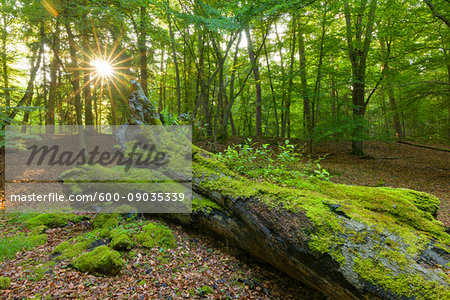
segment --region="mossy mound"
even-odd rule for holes
[[[58,213],[50,213],[46,214],[41,214],[33,217],[25,221],[24,224],[27,228],[31,229],[43,225],[49,228],[63,227],[68,225],[70,221],[71,222],[76,223],[82,220],[86,219],[86,216],[78,216],[74,214]]]
[[[87,240],[82,240],[84,241],[77,242],[73,244],[72,244],[67,241],[63,242],[56,247],[55,248],[53,252],[55,254],[62,254],[55,257],[55,260],[59,261],[66,260],[70,260],[76,257],[77,257],[90,247],[90,246],[92,242]]]
[[[39,235],[45,233],[48,228],[46,225],[40,225],[35,227],[30,230],[30,235]]]
[[[143,247],[151,249],[156,245],[165,248],[172,248],[176,247],[176,242],[174,237],[170,229],[166,226],[160,223],[150,223],[142,228],[142,232],[136,235],[136,239],[139,244]]]
[[[113,236],[110,245],[113,249],[121,251],[130,251],[134,244],[131,239],[129,235],[125,233],[118,233],[111,236]]]
[[[11,281],[9,277],[0,276],[0,290],[7,289],[11,286]]]
[[[93,274],[101,274],[105,275],[112,276],[116,275],[120,271],[124,264],[124,261],[120,257],[119,252],[112,250],[108,246],[103,245],[96,248],[93,251],[85,253],[81,255],[74,260],[71,265],[76,269],[82,272],[85,272]]]

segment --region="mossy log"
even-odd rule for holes
[[[253,181],[236,174],[214,158],[212,154],[194,147],[193,156],[193,212],[189,214],[164,214],[160,216],[178,222],[189,228],[194,228],[216,237],[225,239],[259,259],[272,265],[288,275],[324,293],[334,299],[450,299],[448,270],[450,266],[449,259],[450,236],[445,230],[443,224],[435,219],[439,201],[436,197],[412,190],[341,185],[315,179],[304,180],[296,182],[289,181],[290,187],[281,187],[270,183]],[[86,172],[96,172],[96,177],[100,174],[97,168],[82,168]],[[151,170],[140,169],[141,175],[151,177]],[[127,180],[125,172],[121,180]],[[78,170],[74,174],[80,175]]]
[[[449,266],[449,237],[441,223],[434,218],[439,204],[439,199],[424,193],[403,189],[375,188],[341,185],[315,180],[299,182],[296,188],[280,187],[272,184],[254,182],[233,173],[203,150],[196,148],[193,155],[193,213],[189,215],[173,215],[169,217],[187,226],[197,228],[206,233],[227,239],[254,256],[272,265],[292,277],[324,293],[334,299],[370,299],[374,298],[397,299],[445,299],[450,297],[448,272]]]

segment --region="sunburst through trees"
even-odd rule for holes
[[[91,33],[94,38],[95,47],[91,48],[91,43],[87,40],[83,40],[83,46],[80,46],[78,42],[74,40],[69,40],[70,45],[83,54],[84,59],[78,59],[78,61],[71,61],[72,65],[66,69],[71,73],[72,79],[79,81],[82,77],[84,80],[83,84],[76,89],[67,97],[66,101],[69,102],[88,86],[90,91],[87,97],[91,97],[94,91],[100,89],[98,99],[103,99],[105,92],[109,99],[111,107],[111,112],[113,116],[113,122],[115,122],[115,101],[112,90],[116,90],[124,104],[127,105],[127,99],[120,89],[123,87],[128,87],[131,76],[127,75],[124,71],[129,70],[129,67],[122,65],[126,62],[131,60],[131,57],[123,58],[125,49],[117,51],[123,36],[123,32],[117,37],[112,47],[106,44],[102,45],[93,23],[91,23]],[[44,7],[53,17],[58,18],[60,14],[56,5],[48,0],[43,0],[42,3]],[[106,41],[106,36],[101,38]]]

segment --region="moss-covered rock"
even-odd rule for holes
[[[110,231],[114,229],[119,225],[122,220],[121,216],[118,214],[111,214],[110,218],[108,218],[101,228],[99,234],[100,237],[105,238],[109,237],[110,233]]]
[[[120,271],[124,264],[124,261],[120,257],[119,252],[112,250],[108,246],[103,245],[96,248],[93,251],[85,253],[81,255],[73,261],[71,265],[76,269],[82,272],[87,272],[93,274],[100,274],[112,276],[116,275]]]
[[[68,241],[64,241],[54,248],[53,253],[54,254],[62,253],[64,250],[68,249],[71,245]]]
[[[11,283],[11,281],[9,277],[0,276],[0,290],[7,289],[10,287]]]
[[[128,235],[129,234],[122,233],[120,234],[114,235],[111,241],[111,245],[110,243],[111,248],[121,251],[128,251],[132,249],[133,243],[131,239]]]
[[[170,229],[166,226],[160,223],[150,223],[143,227],[142,232],[136,235],[136,239],[139,244],[143,247],[148,248],[152,248],[156,245],[165,248],[172,248],[176,247],[176,242],[174,237]]]
[[[96,215],[93,222],[93,227],[96,228],[100,228],[111,218],[111,214],[105,213],[100,213]]]
[[[92,242],[88,240],[84,240],[71,244],[67,241],[63,242],[54,249],[54,254],[62,254],[55,257],[55,260],[59,261],[66,260],[71,260],[77,257],[83,253],[83,252],[89,248]]]
[[[45,233],[47,229],[48,229],[46,225],[40,225],[35,227],[30,230],[30,235],[39,235]]]
[[[56,213],[50,213],[46,214],[41,214],[27,220],[24,223],[25,226],[30,229],[43,225],[49,228],[53,228],[67,226],[71,222],[75,223],[80,221],[86,218],[85,216],[78,216],[74,214]]]

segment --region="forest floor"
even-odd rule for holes
[[[58,297],[85,297],[106,298],[129,297],[135,299],[146,299],[150,298],[167,299],[183,297],[190,298],[303,299],[326,299],[320,293],[302,285],[267,265],[253,261],[226,244],[192,232],[187,232],[177,225],[169,225],[177,241],[177,247],[168,252],[168,262],[164,264],[158,263],[158,249],[146,250],[138,250],[137,258],[128,259],[126,266],[117,277],[97,277],[77,272],[60,263],[39,282],[33,281],[30,266],[37,266],[48,261],[53,248],[62,241],[90,230],[91,223],[87,222],[67,227],[52,229],[47,232],[49,242],[30,251],[20,253],[13,259],[0,263],[0,276],[7,276],[12,278],[11,288],[2,292],[0,298],[20,298],[50,295]],[[333,182],[356,185],[402,187],[428,192],[438,197],[442,201],[438,217],[445,225],[450,226],[450,153],[395,143],[365,142],[365,151],[371,158],[362,159],[349,155],[350,143],[327,142],[314,146],[314,159],[327,155],[319,163],[331,173]],[[0,213],[0,238],[22,231],[28,230],[8,221],[8,214]],[[205,140],[198,145],[210,151],[221,151],[230,145],[242,143],[243,139],[234,138],[224,143],[214,144]],[[256,142],[261,143],[270,143],[275,149],[280,141],[275,139],[264,139]],[[4,159],[0,155],[0,170],[4,170]],[[212,288],[213,294],[206,293],[205,286]],[[302,146],[303,142],[291,140],[291,142]],[[0,200],[4,192],[0,190]]]

